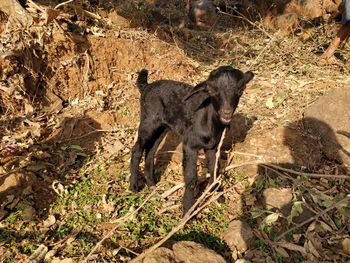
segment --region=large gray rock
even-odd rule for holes
[[[230,222],[229,226],[227,230],[223,236],[223,239],[231,250],[239,252],[240,254],[246,251],[254,246],[255,240],[254,234],[248,224],[242,221],[238,220],[233,220],[235,221]]]
[[[318,137],[322,145],[322,149],[326,156],[331,160],[350,165],[350,90],[349,86],[340,88],[334,89],[327,94],[321,97],[312,105],[306,110],[304,119],[305,125],[310,133]]]
[[[216,263],[226,263],[226,262],[223,257],[219,255],[215,252],[212,250],[207,248],[200,244],[190,241],[182,241],[175,243],[173,246],[173,250],[177,262],[188,263],[201,263],[205,262]]]
[[[142,263],[175,263],[174,253],[170,249],[163,247],[159,247],[161,248],[157,248],[154,252],[147,256],[143,259]]]

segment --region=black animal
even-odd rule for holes
[[[148,71],[144,69],[139,73],[137,84],[141,93],[141,120],[139,128],[137,141],[132,150],[131,166],[130,189],[135,192],[139,191],[138,183],[139,165],[143,152],[145,152],[145,167],[144,174],[147,185],[155,185],[154,166],[154,155],[161,141],[170,129],[182,136],[183,140],[183,168],[185,183],[185,191],[183,201],[184,213],[194,204],[197,187],[197,155],[199,149],[204,149],[208,163],[208,168],[212,179],[214,171],[216,149],[225,126],[229,125],[240,98],[247,84],[253,77],[253,73],[249,71],[245,73],[230,66],[223,66],[211,72],[207,80],[194,87],[185,83],[169,80],[162,80],[147,84]]]

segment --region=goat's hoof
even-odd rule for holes
[[[130,185],[129,189],[133,192],[135,193],[139,192],[139,188],[137,184],[138,183],[134,184],[130,184]]]
[[[148,186],[155,186],[156,184],[155,180],[151,179],[153,180],[147,180],[146,183]]]

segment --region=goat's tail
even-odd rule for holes
[[[136,83],[137,87],[139,88],[141,92],[148,83],[147,78],[148,80],[148,70],[144,69],[142,69],[139,73]]]

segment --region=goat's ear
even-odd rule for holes
[[[209,92],[207,88],[208,86],[206,82],[201,82],[192,89],[192,90],[183,100],[189,107],[192,113],[196,111],[203,105],[205,101],[210,98]]]
[[[244,85],[246,84],[254,78],[254,73],[250,71],[248,71],[244,73],[243,81]]]
[[[187,94],[185,98],[183,98],[184,103],[186,101],[193,96],[193,95],[203,91],[207,91],[206,87],[206,83],[204,82],[198,84],[194,87],[193,88],[190,93]]]

